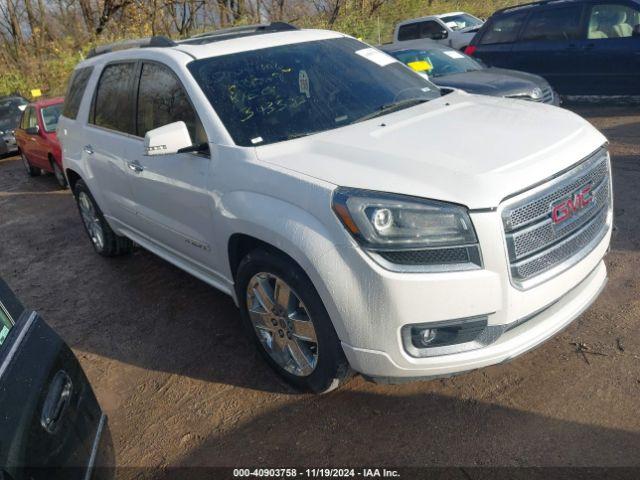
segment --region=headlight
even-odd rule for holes
[[[466,208],[453,204],[392,194],[345,188],[338,188],[333,195],[333,209],[344,225],[365,250],[384,266],[395,270],[445,268],[449,270],[476,268],[481,265],[478,243],[474,229]]]

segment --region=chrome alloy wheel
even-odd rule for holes
[[[251,321],[262,345],[273,360],[282,368],[289,373],[298,376],[309,376],[314,370],[318,361],[318,346],[316,332],[307,309],[296,293],[280,278],[270,273],[260,272],[252,277],[247,287],[246,298],[247,306]]]
[[[78,196],[78,201],[83,222],[95,247],[100,251],[102,251],[104,247],[104,234],[99,217],[91,200],[85,192],[80,192]]]

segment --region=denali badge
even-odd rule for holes
[[[592,190],[592,184],[590,183],[585,186],[568,198],[557,204],[552,207],[552,221],[557,224],[566,220],[591,203],[593,199]]]

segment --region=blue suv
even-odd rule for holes
[[[491,66],[520,70],[540,75],[546,78],[556,91],[564,95],[640,95],[640,0],[547,0],[539,2],[507,8],[497,11],[485,24],[466,49],[466,53],[478,57]]]

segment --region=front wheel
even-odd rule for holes
[[[86,231],[91,241],[96,252],[101,255],[107,257],[112,257],[127,254],[133,251],[134,247],[134,243],[129,239],[125,237],[119,236],[113,231],[105,219],[103,214],[85,183],[79,179],[75,185],[74,192],[79,211]]]
[[[290,384],[298,389],[315,393],[324,393],[335,389],[352,374],[329,316],[316,290],[302,269],[290,259],[279,253],[265,249],[258,249],[245,256],[238,268],[236,286],[241,313],[245,326],[255,341],[261,353],[273,369]]]

